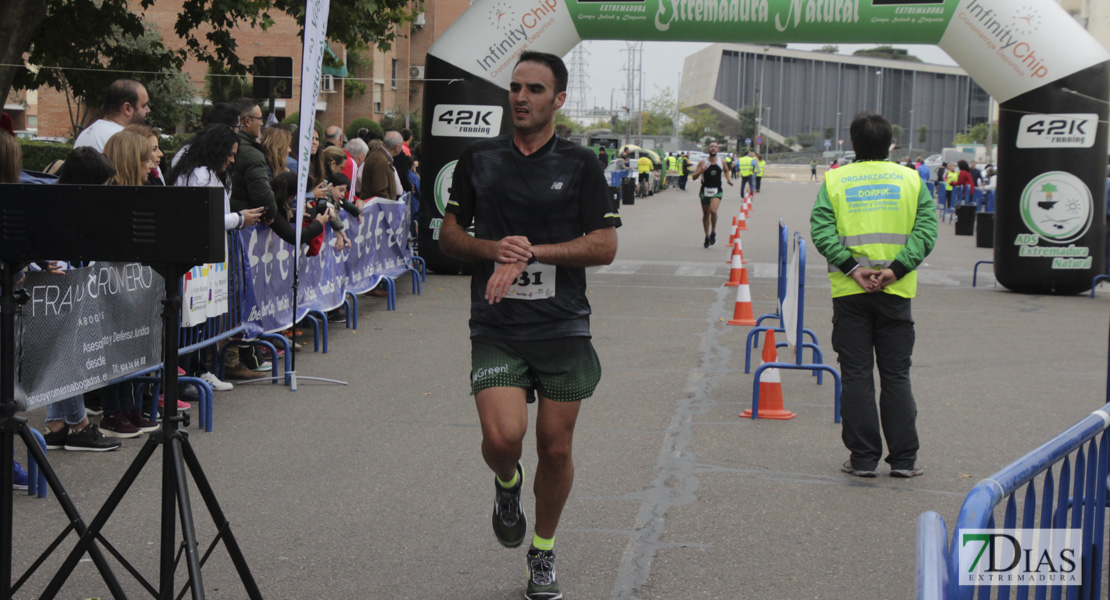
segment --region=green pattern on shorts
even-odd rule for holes
[[[542,395],[555,401],[578,401],[591,397],[601,377],[601,366],[598,358],[587,338],[573,338],[514,344],[509,342],[485,338],[472,345],[472,361],[471,382],[472,394],[490,387],[516,387],[536,390]],[[571,352],[545,352],[547,343],[557,345],[573,345],[576,349]]]

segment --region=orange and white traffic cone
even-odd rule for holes
[[[742,285],[748,286],[749,282],[746,269],[743,265],[743,256],[739,249],[739,238],[737,238],[737,245],[734,246],[734,251],[731,258],[730,280],[724,285],[727,287],[736,287]]]
[[[748,229],[746,225],[746,215],[742,210],[737,217],[737,224],[736,228],[737,232],[744,231]],[[739,233],[736,234],[739,235]]]
[[[738,255],[740,256],[742,264],[747,264],[748,262],[743,256],[741,235],[737,234],[733,240],[729,259],[725,262],[728,264],[732,264],[733,260],[732,256]]]
[[[780,372],[778,368],[768,368],[761,371],[759,383],[759,401],[758,418],[782,420],[786,420],[794,418],[796,414],[785,409],[783,398]],[[766,334],[762,356],[762,364],[777,362],[777,355],[776,344],[773,330],[768,330]],[[744,418],[752,418],[754,412],[750,408],[739,415]]]
[[[737,218],[735,215],[732,220],[732,223],[730,227],[730,234],[728,244],[732,245],[737,235]]]
[[[754,317],[749,284],[745,281],[737,284],[737,296],[733,318],[727,322],[730,325],[756,325],[756,321]],[[742,272],[746,277],[746,269]]]

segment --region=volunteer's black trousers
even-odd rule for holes
[[[884,292],[874,292],[833,298],[833,326],[832,341],[840,364],[842,383],[842,439],[850,454],[852,465],[855,469],[874,470],[882,456],[884,436],[888,447],[887,461],[893,469],[909,469],[914,466],[919,445],[915,422],[917,411],[912,392],[909,372],[915,339],[910,300]],[[881,390],[877,407],[873,373],[876,362],[879,370]]]

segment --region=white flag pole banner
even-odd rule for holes
[[[295,251],[300,253],[301,243],[302,225],[304,214],[304,191],[307,186],[308,175],[311,153],[312,133],[315,122],[316,107],[322,79],[322,62],[326,46],[326,31],[330,4],[330,0],[308,0],[306,6],[302,60],[300,107],[298,131],[299,145],[297,189],[296,200],[297,204],[295,226]]]
[[[800,273],[800,255],[798,249],[799,237],[792,237],[791,254],[787,269],[787,283],[786,294],[781,307],[782,320],[786,338],[791,348],[797,348],[797,332],[798,316],[800,309],[798,302],[799,288],[799,277],[804,277],[804,274]]]

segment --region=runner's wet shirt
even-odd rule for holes
[[[556,136],[530,156],[523,155],[513,142],[511,135],[473,142],[458,160],[446,211],[456,215],[459,225],[467,229],[473,222],[475,238],[495,241],[513,235],[525,236],[534,245],[564,243],[595,230],[621,226],[620,216],[610,206],[607,185],[598,161],[590,150]],[[486,286],[495,266],[494,261],[478,261],[471,281],[471,337],[486,336],[504,339],[537,340],[565,337],[589,337],[590,306],[586,296],[586,269],[539,264],[529,265],[504,300],[492,305],[485,299]]]
[[[708,197],[718,195],[722,193],[722,177],[723,169],[719,164],[709,163],[707,168],[701,173],[701,195]]]

